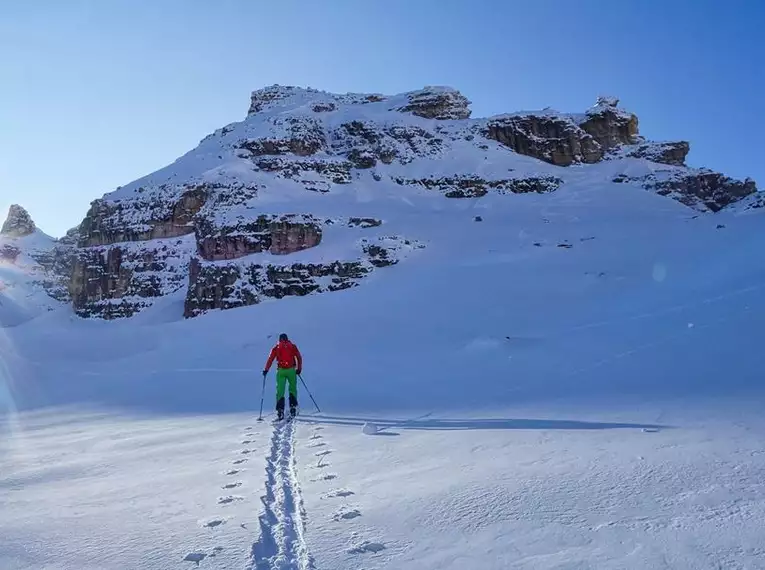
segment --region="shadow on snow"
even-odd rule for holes
[[[300,421],[306,423],[345,426],[361,426],[367,423],[372,423],[378,426],[379,430],[385,430],[393,428],[404,430],[595,430],[618,429],[635,429],[654,430],[665,429],[669,426],[654,424],[614,422],[595,422],[572,420],[538,419],[504,418],[466,419],[422,419],[406,420],[358,417],[352,416],[312,415],[306,416],[300,415]],[[384,432],[379,435],[394,435],[389,432]]]

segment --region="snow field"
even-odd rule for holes
[[[552,195],[496,196],[464,201],[387,192],[341,210],[326,201],[328,215],[358,215],[357,205],[369,204],[368,214],[387,220],[380,231],[421,241],[427,248],[412,251],[399,265],[376,272],[358,288],[182,319],[183,292],[167,296],[131,320],[108,323],[75,319],[67,307],[41,312],[23,310],[0,327],[0,567],[12,570],[63,569],[268,568],[353,570],[473,568],[564,569],[670,568],[675,569],[765,568],[761,528],[765,519],[762,331],[765,317],[761,216],[698,216],[681,205],[642,190],[607,182],[617,165],[605,164],[571,169],[566,186]],[[297,342],[305,358],[304,378],[323,411],[317,415],[299,383],[302,412],[296,423],[278,428],[257,421],[263,361],[282,330]],[[273,378],[266,383],[265,412],[273,410]],[[362,432],[365,423],[379,427],[373,435]]]

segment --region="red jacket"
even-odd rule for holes
[[[272,348],[265,367],[265,371],[269,370],[274,360],[276,360],[278,369],[291,368],[295,367],[298,371],[302,370],[302,357],[296,345],[288,340],[286,341],[280,341]]]

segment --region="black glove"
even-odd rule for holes
[[[264,379],[267,376],[268,372],[268,370],[263,370],[263,374],[262,372]]]
[[[301,375],[302,371],[302,369],[300,368],[296,370],[296,374],[299,375]]]

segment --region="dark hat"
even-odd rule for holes
[[[285,341],[288,340],[288,335],[285,333],[281,333],[279,337],[280,342],[281,341]]]

